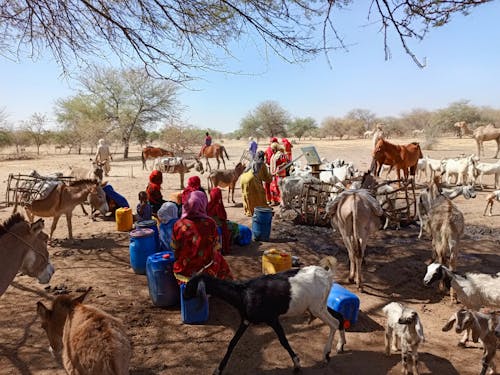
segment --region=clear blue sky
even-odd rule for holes
[[[425,69],[418,68],[393,37],[390,42],[392,59],[384,61],[383,36],[374,25],[366,26],[367,2],[356,2],[356,8],[339,14],[336,22],[347,44],[352,44],[347,52],[338,50],[330,55],[333,68],[329,67],[323,55],[318,56],[314,61],[300,65],[291,65],[273,56],[266,58],[247,47],[234,50],[240,61],[231,63],[229,69],[246,71],[246,75],[233,75],[210,73],[202,75],[202,79],[191,84],[198,91],[183,91],[179,99],[186,108],[183,117],[188,123],[203,128],[211,128],[226,132],[237,129],[242,118],[264,101],[272,100],[277,102],[294,117],[313,117],[319,124],[327,116],[343,117],[350,109],[360,108],[370,110],[379,116],[397,115],[415,108],[433,110],[446,107],[453,102],[464,99],[474,105],[500,108],[500,29],[498,23],[500,1],[478,7],[468,16],[456,15],[449,25],[431,31],[422,42],[410,42],[416,56],[428,63]],[[43,113],[52,119],[54,103],[58,99],[73,95],[76,84],[61,77],[61,69],[47,58],[36,62],[26,60],[21,64],[11,62],[0,56],[0,108],[5,108],[12,123],[28,119],[34,112]]]

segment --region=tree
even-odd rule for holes
[[[432,125],[433,117],[433,113],[427,110],[423,109],[413,109],[409,112],[401,114],[401,125],[404,129],[404,134],[410,136],[413,130],[425,130],[429,129]]]
[[[291,120],[288,112],[281,107],[276,101],[265,101],[257,106],[255,110],[242,119],[240,126],[241,135],[245,137],[252,136],[259,138],[265,137],[280,136],[278,135],[286,136],[287,134],[286,130]]]
[[[291,122],[289,126],[288,131],[300,140],[302,136],[306,133],[311,131],[317,128],[316,122],[317,121],[310,117],[306,117],[308,118],[296,118]]]
[[[41,154],[40,153],[40,146],[45,143],[46,139],[46,131],[47,119],[45,115],[37,113],[34,113],[29,120],[23,123],[22,127],[28,135],[33,141],[37,149],[37,155]]]
[[[441,131],[456,131],[453,125],[457,122],[462,121],[472,124],[482,121],[481,115],[477,107],[470,105],[468,100],[462,100],[450,104],[447,108],[442,109],[436,112],[435,117],[435,123]]]
[[[222,70],[221,64],[228,56],[232,57],[231,48],[236,40],[252,38],[256,46],[273,52],[287,61],[300,61],[339,47],[346,49],[340,30],[335,29],[334,13],[350,7],[354,0],[320,2],[295,0],[247,1],[168,0],[160,2],[153,0],[93,1],[69,0],[65,1],[15,0],[0,0],[0,22],[2,29],[0,40],[3,55],[9,58],[36,57],[48,47],[55,59],[66,72],[70,70],[68,65],[85,63],[113,51],[122,61],[124,66],[134,65],[140,62],[148,73],[178,80],[191,78],[190,71],[202,69]],[[467,14],[472,8],[490,0],[464,0],[446,1],[424,0],[374,0],[366,2],[367,22],[377,23],[382,31],[386,59],[390,58],[390,51],[387,42],[389,33],[394,32],[404,49],[419,66],[424,66],[412,52],[408,45],[410,41],[423,39],[430,28],[439,27],[448,23],[456,13]],[[166,75],[158,70],[164,66],[170,69]]]
[[[364,130],[368,130],[373,129],[376,122],[376,115],[369,110],[365,109],[353,109],[347,113],[346,118],[350,119],[356,122],[357,127],[360,125],[364,127]]]
[[[201,143],[199,141],[203,139],[205,131],[204,130],[187,125],[183,125],[171,123],[166,125],[162,130],[160,138],[163,144],[165,144],[167,148],[172,151],[177,155],[181,155],[189,151],[193,152],[198,153]],[[196,149],[193,151],[192,148]]]

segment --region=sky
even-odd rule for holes
[[[472,105],[500,108],[500,28],[498,24],[500,2],[494,2],[477,7],[469,16],[455,15],[448,25],[431,31],[424,40],[411,42],[410,46],[419,59],[426,62],[426,67],[422,69],[417,66],[394,37],[389,38],[392,58],[386,61],[384,55],[383,36],[375,25],[367,25],[367,2],[356,2],[356,7],[337,15],[335,22],[349,47],[347,51],[337,50],[330,54],[331,67],[324,55],[319,55],[311,62],[300,64],[290,64],[272,55],[265,57],[244,45],[234,47],[239,60],[229,64],[229,70],[248,72],[244,74],[202,73],[200,79],[190,84],[193,90],[182,90],[179,99],[185,109],[182,116],[186,122],[197,127],[229,132],[239,128],[241,120],[263,102],[271,100],[276,102],[293,117],[313,117],[319,124],[327,117],[344,117],[351,109],[367,109],[379,116],[396,116],[414,109],[437,110],[459,100],[469,100]],[[4,108],[10,122],[15,124],[28,119],[34,112],[45,114],[52,122],[55,101],[75,95],[77,84],[61,75],[61,69],[47,56],[38,61],[24,60],[19,64],[0,57],[0,109]]]

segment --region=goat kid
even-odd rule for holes
[[[241,321],[238,329],[229,344],[226,354],[213,374],[221,374],[225,367],[234,348],[250,324],[264,323],[272,327],[278,337],[281,344],[288,352],[293,362],[295,370],[300,370],[300,360],[289,344],[279,320],[280,316],[295,316],[307,312],[320,319],[330,327],[330,333],[323,354],[325,361],[329,361],[335,330],[340,330],[340,339],[337,345],[337,352],[342,352],[345,341],[345,334],[342,318],[338,316],[334,317],[327,309],[327,299],[332,285],[336,261],[335,257],[326,257],[321,261],[320,266],[310,266],[299,269],[293,269],[275,274],[266,275],[245,281],[235,282],[217,279],[205,274],[196,275],[187,283],[184,293],[184,298],[188,299],[201,295],[208,294],[222,299],[237,309],[240,313]]]
[[[385,354],[390,357],[391,351],[397,352],[397,342],[399,338],[401,348],[402,362],[404,375],[408,374],[408,356],[411,348],[411,354],[413,362],[413,374],[418,375],[418,346],[425,341],[423,329],[417,312],[413,309],[396,302],[391,302],[382,309],[387,318],[387,323],[385,333]]]
[[[496,374],[494,359],[497,347],[497,338],[494,330],[491,329],[496,317],[475,311],[471,311],[464,309],[460,309],[459,311],[452,315],[446,324],[442,327],[442,331],[449,331],[455,323],[455,331],[459,334],[463,332],[471,331],[473,340],[475,342],[481,341],[483,348],[482,367],[480,375],[485,375],[490,368],[490,374]]]
[[[486,216],[487,211],[489,206],[489,216],[492,216],[492,211],[493,205],[495,201],[500,201],[500,190],[497,190],[491,193],[486,197],[487,203],[484,211],[483,216]]]

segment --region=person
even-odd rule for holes
[[[95,158],[96,163],[98,163],[102,165],[105,176],[109,176],[110,168],[110,161],[113,161],[112,156],[109,147],[106,143],[104,139],[99,139],[96,153]]]
[[[218,227],[221,231],[222,243],[222,254],[229,254],[233,239],[239,235],[239,228],[237,223],[227,220],[227,214],[223,202],[222,193],[219,187],[215,187],[210,190],[210,200],[207,209],[207,214],[213,219],[214,219]]]
[[[274,143],[278,144],[278,140],[275,136],[270,139],[270,143],[268,147],[265,152],[265,160],[267,165],[270,166],[271,159],[273,155],[272,144]],[[265,182],[264,187],[265,185],[265,189],[267,201],[268,204],[271,204],[272,198],[270,184],[270,182]]]
[[[258,151],[254,159],[245,172],[241,175],[240,179],[242,194],[244,210],[246,216],[252,216],[254,212],[254,208],[260,206],[267,206],[266,192],[263,186],[263,182],[268,184],[272,181],[272,177],[265,162],[265,155],[264,151]]]
[[[255,141],[253,137],[249,137],[249,141],[248,150],[251,156],[252,160],[254,159],[257,152],[258,145],[256,141]]]
[[[201,186],[201,181],[199,177],[200,176],[193,176],[188,179],[187,185],[184,189],[182,193],[181,203],[184,204],[186,201],[190,193],[194,191],[201,191],[205,193],[205,191]]]
[[[212,137],[210,136],[209,132],[206,132],[205,135],[205,144],[203,145],[199,156],[203,156],[204,155],[204,151],[207,147],[211,146],[212,141]]]
[[[292,150],[293,146],[287,138],[282,138],[281,142],[284,147],[285,152],[289,161],[292,161]]]
[[[110,184],[106,183],[105,187],[102,187],[104,191],[106,196],[106,200],[108,204],[109,212],[113,216],[115,215],[115,211],[119,208],[130,207],[128,202],[125,197],[118,193],[114,189]]]
[[[148,201],[148,197],[146,192],[145,191],[141,191],[138,195],[139,202],[137,206],[136,213],[136,221],[140,221],[151,220],[152,218],[152,210],[151,206]]]
[[[149,183],[147,186],[146,190],[148,201],[151,206],[153,214],[156,214],[158,210],[164,202],[163,197],[161,191],[161,185],[163,181],[163,177],[162,172],[157,170],[153,170],[149,177]]]
[[[279,183],[280,179],[286,177],[286,168],[281,168],[289,162],[284,152],[285,150],[283,146],[277,143],[273,143],[272,148],[274,153],[271,159],[270,170],[273,177],[270,188],[271,192],[271,205],[278,205],[281,200],[281,195],[279,187]]]
[[[175,224],[179,218],[179,211],[178,206],[175,202],[167,201],[161,207],[157,212],[158,218],[160,222],[159,228],[160,246],[160,251],[173,251],[171,244],[173,232],[173,228]]]
[[[173,270],[179,284],[188,281],[194,273],[202,272],[221,279],[232,279],[233,277],[229,266],[220,251],[220,246],[217,226],[214,220],[207,215],[207,208],[208,200],[206,194],[200,191],[194,191],[189,194],[188,200],[183,204],[183,212],[181,218],[174,224],[171,246],[174,249],[175,259]]]

